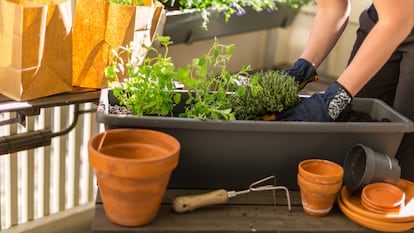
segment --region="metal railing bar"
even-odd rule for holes
[[[52,149],[49,145],[45,147],[41,147],[43,159],[41,169],[41,173],[43,177],[41,178],[42,184],[40,185],[42,201],[43,206],[42,207],[42,216],[46,216],[50,214],[50,203],[51,171],[51,155],[52,157],[51,150]],[[49,108],[45,109],[42,109],[43,116],[39,118],[39,127],[51,128],[51,122],[52,116],[51,118],[52,110]]]
[[[65,125],[61,127],[65,129],[58,132],[53,132],[49,129],[46,129],[17,134],[12,134],[9,136],[5,136],[0,138],[0,155],[7,154],[20,151],[25,150],[33,149],[38,147],[50,145],[51,138],[56,137],[62,136],[69,133],[73,129],[76,127],[79,117],[80,112],[79,109],[79,104],[74,104],[73,113],[72,123],[68,126]],[[84,114],[90,111],[83,111]]]

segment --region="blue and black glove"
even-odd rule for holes
[[[341,85],[337,82],[334,82],[326,89],[324,93],[316,93],[309,97],[303,99],[300,103],[293,107],[276,115],[276,120],[287,121],[299,121],[322,122],[330,122],[335,120],[339,115],[352,101],[352,97],[346,89]]]
[[[308,83],[318,80],[318,76],[314,67],[311,63],[306,60],[302,58],[300,58],[294,63],[293,67],[290,68],[286,70],[286,73],[294,77],[299,86],[300,90],[304,88]]]

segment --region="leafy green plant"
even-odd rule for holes
[[[144,48],[156,53],[154,57],[148,56],[142,61],[136,59],[132,56],[133,52],[133,46],[122,47],[119,53],[115,52],[115,58],[111,64],[105,68],[105,75],[108,79],[108,85],[113,91],[114,96],[119,99],[121,105],[125,105],[134,115],[153,115],[164,116],[171,115],[174,107],[181,99],[180,93],[175,92],[174,79],[181,71],[177,70],[172,62],[172,58],[168,56],[168,45],[171,43],[169,37],[165,37],[159,36],[158,39],[165,50],[163,54],[151,46],[144,45]],[[119,78],[123,76],[126,76],[123,82]]]
[[[246,13],[246,8],[249,7],[258,12],[265,10],[270,11],[277,11],[277,3],[285,4],[294,8],[299,8],[303,5],[307,4],[315,0],[277,0],[279,1],[267,0],[163,0],[164,4],[169,4],[172,6],[178,5],[181,10],[185,10],[190,9],[198,11],[200,13],[203,20],[202,27],[207,30],[208,26],[209,19],[211,16],[211,12],[215,12],[217,14],[223,14],[225,18],[226,23],[232,15],[242,15]]]
[[[182,76],[181,82],[189,89],[189,97],[186,102],[187,106],[185,112],[180,115],[181,117],[205,119],[212,119],[217,120],[221,119],[228,120],[235,120],[234,112],[232,111],[231,100],[233,94],[239,87],[238,83],[241,75],[247,75],[247,73],[250,69],[250,66],[244,66],[238,73],[232,73],[227,70],[227,65],[231,58],[234,47],[234,45],[225,45],[219,44],[217,39],[215,39],[212,48],[203,57],[199,58],[193,59],[190,68],[190,76]]]
[[[144,48],[155,53],[153,56],[147,56],[141,61],[134,58],[132,46],[122,47],[119,53],[114,52],[117,58],[105,69],[105,74],[108,79],[108,87],[113,90],[113,95],[118,98],[119,102],[135,115],[173,116],[174,107],[184,99],[184,111],[179,113],[179,117],[218,120],[255,119],[263,114],[281,111],[293,105],[299,100],[297,84],[292,77],[280,71],[258,72],[250,76],[250,66],[243,66],[239,72],[229,72],[227,68],[235,45],[221,45],[216,38],[211,48],[203,57],[193,59],[191,63],[184,67],[176,68],[173,63],[172,58],[168,56],[169,37],[160,37],[156,37],[164,49],[164,53],[150,46],[145,46]],[[181,93],[176,90],[176,83],[183,85],[188,98],[181,98]]]
[[[172,62],[172,58],[168,56],[168,45],[171,44],[169,37],[162,37],[157,37],[164,49],[163,53],[150,46],[144,46],[150,51],[155,52],[154,56],[147,56],[142,62],[133,58],[133,46],[121,47],[121,53],[114,52],[116,56],[114,60],[105,70],[105,75],[108,79],[108,87],[113,89],[113,94],[120,102],[120,104],[126,107],[135,115],[145,115],[172,116],[174,107],[181,101],[181,94],[176,91],[175,83],[183,83],[188,91],[188,98],[185,104],[185,112],[181,113],[180,117],[207,119],[222,119],[231,120],[235,118],[230,105],[230,93],[236,89],[238,76],[240,74],[246,74],[250,67],[245,67],[238,73],[234,74],[227,71],[227,64],[230,60],[234,45],[222,45],[215,39],[212,47],[209,52],[202,57],[193,59],[191,64],[177,69]],[[121,76],[125,76],[122,82]]]
[[[265,115],[283,111],[295,105],[300,99],[298,94],[299,90],[298,86],[293,77],[288,75],[282,71],[268,70],[270,71],[259,71],[252,75],[251,82],[243,85],[244,87],[239,89],[239,94],[233,96],[232,105],[237,119],[246,120],[254,120],[259,119]]]

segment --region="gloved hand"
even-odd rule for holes
[[[311,63],[306,60],[302,58],[300,58],[294,63],[293,67],[290,68],[286,70],[286,73],[294,77],[295,77],[295,79],[298,83],[300,91],[302,89],[310,82],[318,80],[318,76],[314,67]]]
[[[330,122],[335,120],[339,115],[352,101],[352,97],[346,89],[341,85],[337,82],[334,82],[326,89],[324,93],[316,93],[308,98],[304,98],[300,103],[293,107],[279,114],[276,114],[276,120],[287,121],[300,121],[323,122]]]

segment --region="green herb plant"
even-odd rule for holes
[[[115,52],[116,58],[105,70],[105,74],[108,79],[108,87],[113,90],[113,94],[119,101],[123,105],[135,115],[175,116],[174,107],[180,103],[184,105],[184,111],[179,113],[179,117],[218,120],[255,119],[259,116],[268,113],[279,112],[295,104],[299,101],[297,84],[292,77],[281,71],[261,71],[250,76],[251,66],[244,66],[237,73],[226,70],[231,59],[234,45],[221,45],[216,38],[209,51],[201,57],[193,59],[189,65],[177,69],[173,63],[172,58],[168,56],[168,47],[171,43],[169,37],[158,36],[157,40],[164,49],[163,53],[151,46],[143,46],[147,50],[156,53],[152,56],[147,56],[141,61],[134,59],[132,46],[122,47],[119,53]],[[188,98],[182,98],[181,93],[177,91],[176,84],[178,83],[184,86]]]
[[[298,93],[299,93],[299,89],[297,83],[292,76],[288,75],[283,71],[268,70],[270,71],[259,71],[250,76],[251,82],[244,85],[244,89],[239,89],[239,95],[233,95],[232,104],[236,118],[240,120],[257,120],[261,118],[265,115],[280,112],[289,108],[297,104],[300,100]]]
[[[243,75],[247,75],[250,70],[250,66],[243,66],[241,70],[236,73],[232,73],[227,70],[227,66],[231,58],[234,47],[234,45],[225,45],[219,44],[217,39],[215,39],[212,48],[203,57],[199,58],[193,59],[190,68],[189,76],[182,76],[181,82],[189,89],[189,97],[186,102],[186,111],[180,115],[181,117],[218,120],[222,119],[227,120],[236,120],[231,104],[231,99],[235,92],[239,88],[240,78]]]
[[[119,54],[114,49],[115,58],[111,64],[105,68],[105,75],[108,79],[108,87],[112,89],[115,97],[119,99],[120,103],[129,109],[133,114],[141,116],[144,115],[152,115],[165,116],[172,115],[172,111],[175,105],[180,102],[181,97],[180,93],[175,92],[175,78],[179,73],[172,62],[172,58],[168,56],[168,46],[171,42],[169,37],[158,36],[157,39],[165,49],[163,54],[152,46],[142,45],[149,51],[155,52],[156,56],[146,56],[143,61],[139,61],[132,56],[133,52],[133,46],[121,47]],[[123,82],[119,81],[121,76],[126,76]]]
[[[169,4],[173,7],[178,5],[181,10],[187,10],[189,9],[194,10],[200,13],[203,21],[202,26],[206,31],[208,28],[209,19],[211,16],[211,12],[215,12],[217,14],[223,14],[226,22],[229,20],[232,15],[242,15],[246,13],[246,8],[249,7],[258,12],[265,10],[270,11],[276,11],[278,8],[276,3],[284,4],[296,9],[315,0],[280,0],[276,1],[272,0],[163,0],[164,4]]]

